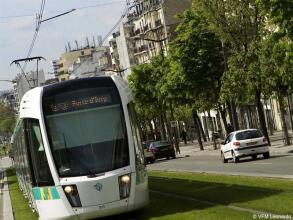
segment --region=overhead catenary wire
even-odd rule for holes
[[[119,0],[121,1],[115,1],[104,3],[99,4],[91,5],[80,7],[75,7],[76,10],[85,10],[87,9],[100,7],[105,6],[111,5],[124,2],[125,1]],[[32,14],[24,14],[22,15],[18,15],[4,16],[0,16],[0,19],[11,19],[18,18],[29,17],[33,17],[36,15]],[[52,11],[50,12],[45,13],[47,14],[51,14],[62,13],[65,11]],[[66,11],[68,11],[67,9]]]
[[[30,57],[36,41],[41,24],[41,21],[43,14],[45,6],[46,0],[42,0],[39,12],[36,17],[36,27],[35,32],[32,39],[28,52],[26,58],[28,58]],[[27,60],[21,68],[21,66],[19,63],[18,66],[21,70],[22,76],[23,74],[25,78],[30,88],[31,86],[29,80],[27,78],[25,71],[26,66],[27,62]]]
[[[118,26],[122,21],[126,15],[128,11],[128,8],[127,5],[122,14],[122,15],[112,28],[110,30],[104,37],[102,40],[102,45],[107,39],[113,32]]]
[[[29,48],[26,58],[29,58],[31,54],[35,44],[38,34],[40,29],[41,23],[42,18],[45,6],[45,1],[47,0],[42,0],[41,6],[40,9],[39,14],[37,14],[36,21],[37,22],[35,32]],[[23,67],[24,71],[25,70],[26,64],[26,62]]]

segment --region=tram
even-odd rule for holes
[[[132,96],[127,84],[119,77],[112,76],[110,77],[97,77],[77,79],[35,88],[27,92],[22,99],[20,106],[20,118],[18,122],[12,139],[14,150],[15,167],[20,186],[32,209],[37,211],[40,219],[89,219],[107,216],[131,211],[145,206],[149,203],[148,181],[143,151],[138,127],[135,118],[132,101]]]

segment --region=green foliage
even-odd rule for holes
[[[130,87],[132,91],[134,97],[135,103],[135,107],[138,117],[141,122],[143,121],[152,119],[163,113],[165,110],[164,106],[167,99],[166,95],[162,89],[164,82],[164,77],[169,68],[169,62],[161,56],[157,56],[152,58],[151,62],[146,64],[142,64],[137,66],[132,69],[132,72],[128,79]]]
[[[247,0],[243,1],[235,0],[193,0],[193,7],[178,16],[181,21],[176,30],[176,38],[169,44],[168,57],[158,56],[151,60],[150,64],[145,64],[135,67],[129,79],[136,103],[136,108],[142,119],[150,119],[166,112],[167,103],[172,103],[179,106],[173,110],[178,119],[183,119],[185,114],[190,116],[191,109],[199,111],[204,111],[212,109],[220,102],[232,101],[239,105],[245,105],[253,102],[260,103],[260,93],[266,98],[275,95],[285,94],[293,90],[292,55],[292,7],[292,1],[258,0]]]
[[[33,213],[31,209],[28,204],[28,203],[19,187],[19,184],[14,169],[9,169],[8,171],[7,169],[7,174],[9,187],[9,191],[11,199],[12,207],[14,215],[14,219],[17,220],[28,220],[26,219],[35,220],[39,219],[37,213]]]
[[[230,44],[233,50],[239,52],[251,42],[258,39],[263,24],[264,18],[260,13],[259,5],[253,0],[247,0],[243,1],[235,0],[194,0],[194,7],[200,9],[208,19],[211,29],[220,36],[220,37],[225,43]]]
[[[261,66],[263,77],[266,79],[265,84],[267,93],[274,92],[282,96],[286,95],[288,91],[293,89],[293,46],[292,41],[287,36],[280,38],[273,34],[262,42],[262,49],[260,54],[261,60]]]
[[[268,16],[270,23],[270,25],[275,25],[279,28],[279,32],[283,35],[286,35],[292,39],[293,35],[293,15],[292,17],[293,11],[293,1],[291,0],[257,0],[257,1],[264,11],[264,13]]]
[[[207,20],[194,8],[186,11],[180,16],[182,23],[176,28],[177,36],[173,42],[171,43],[169,51],[171,71],[167,73],[166,79],[165,90],[180,104],[191,104],[197,109],[201,108],[204,110],[210,109],[216,105],[221,85],[221,79],[224,69],[221,43],[218,37],[209,29]]]
[[[3,135],[8,135],[12,134],[16,122],[13,110],[10,108],[2,104],[0,104],[0,136]]]
[[[180,105],[175,108],[175,117],[180,121],[186,121],[190,119],[191,117],[192,119],[192,108],[190,106],[186,105]]]

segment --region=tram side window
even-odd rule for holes
[[[137,165],[141,164],[144,164],[144,155],[141,141],[140,134],[137,122],[133,103],[129,103],[128,106],[128,110],[129,114],[130,122],[132,133],[135,150],[136,156],[136,163]]]
[[[41,132],[39,122],[37,119],[25,119],[25,124],[26,126],[28,143],[32,161],[33,169],[35,180],[35,185],[38,186],[50,186],[54,185],[53,179],[49,168],[48,163],[43,144]]]

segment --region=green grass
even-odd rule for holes
[[[241,212],[230,209],[223,206],[212,206],[197,202],[180,199],[172,197],[159,195],[154,193],[150,193],[151,204],[147,207],[137,213],[136,218],[126,218],[124,219],[156,220],[218,220],[241,220],[252,219],[252,214],[247,212]]]
[[[156,172],[150,172],[150,188],[154,190],[176,194],[194,198],[202,200],[209,201],[224,205],[231,205],[278,214],[289,214],[293,215],[293,180],[283,179],[262,178],[238,176],[232,176],[190,173]],[[151,178],[153,177],[167,177],[165,178]]]
[[[116,216],[112,216],[104,219],[145,220],[199,220],[203,219],[208,220],[241,220],[252,219],[252,213],[234,210],[227,207],[227,205],[231,205],[278,214],[293,214],[293,180],[283,180],[267,178],[258,178],[238,176],[213,175],[209,174],[178,173],[172,172],[150,172],[149,184],[151,189],[150,198],[151,202],[150,205],[139,211],[133,213]],[[32,212],[18,187],[17,179],[13,170],[7,172],[15,220],[36,220],[38,215]],[[176,195],[213,202],[218,204],[211,204],[179,198]],[[173,195],[162,195],[151,191],[157,191],[170,193]]]
[[[3,145],[1,143],[0,145],[0,158],[4,156],[5,154],[5,153],[3,149]],[[10,151],[12,148],[11,144],[7,145],[9,146],[6,146],[6,151]],[[8,156],[7,154],[6,156]]]
[[[39,219],[37,214],[32,212],[31,208],[28,206],[28,202],[27,201],[24,197],[22,192],[20,191],[16,175],[14,169],[8,169],[7,172],[8,182],[9,186],[9,190],[11,198],[12,207],[14,215],[15,220],[35,220]]]

